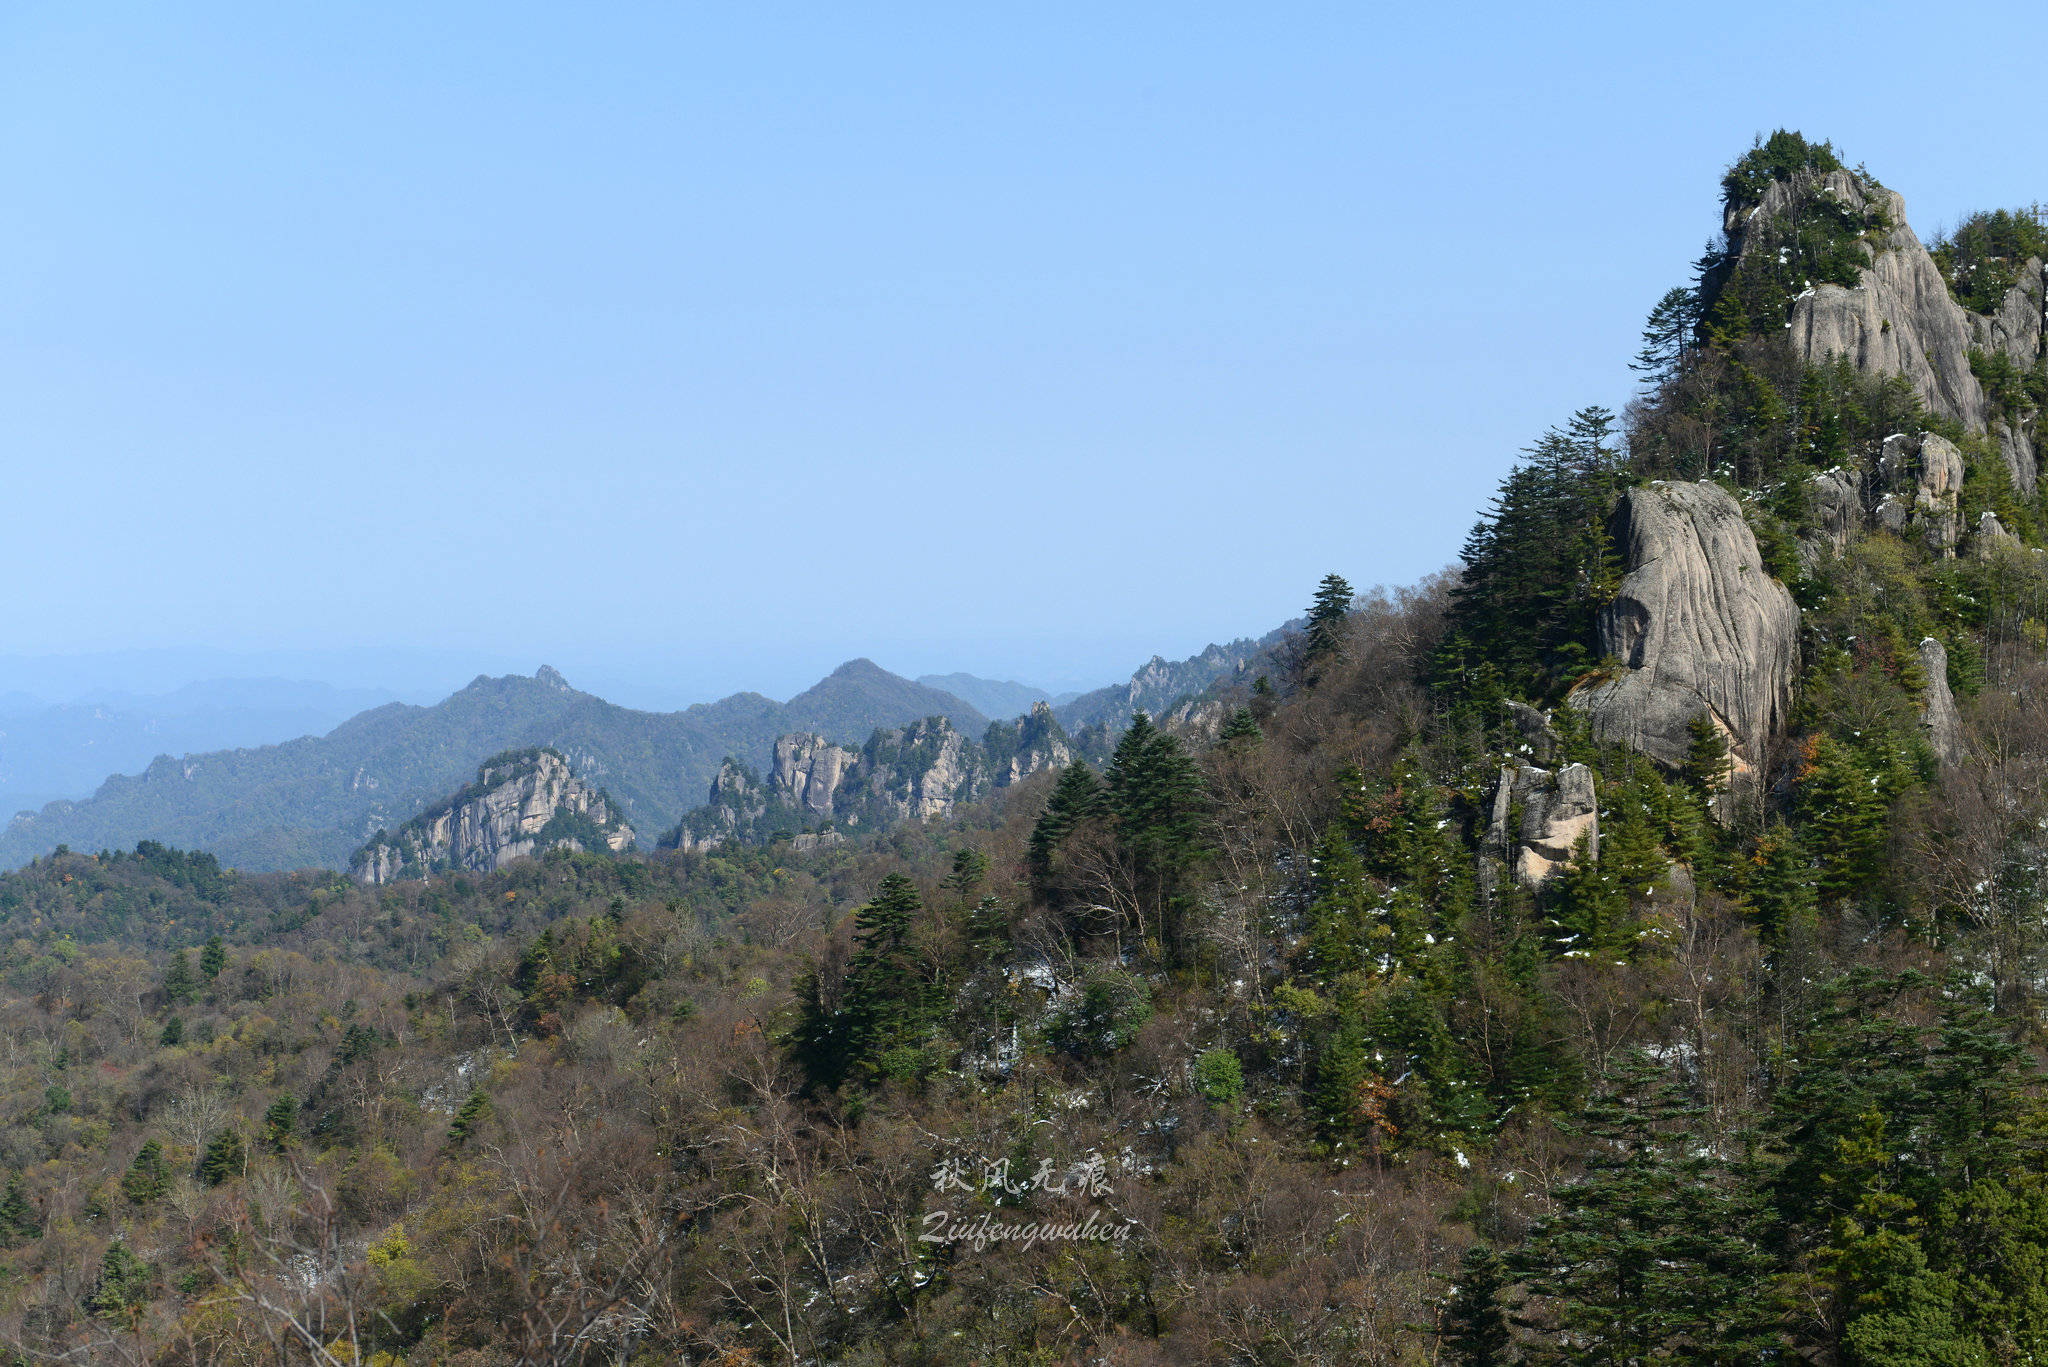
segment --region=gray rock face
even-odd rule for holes
[[[1878,461],[1879,483],[1891,491],[1883,522],[1889,527],[1901,519],[1918,529],[1929,548],[1945,558],[1952,558],[1961,532],[1960,497],[1965,473],[1962,452],[1951,442],[1934,432],[1895,434],[1884,441]]]
[[[1505,704],[1511,719],[1522,736],[1526,751],[1538,765],[1554,763],[1560,753],[1561,739],[1551,725],[1549,716],[1528,704],[1508,699]]]
[[[1814,361],[1845,357],[1862,372],[1904,375],[1929,407],[1981,432],[1987,416],[1983,390],[1967,365],[1973,335],[1967,312],[1953,300],[1937,267],[1908,224],[1903,198],[1893,191],[1865,184],[1847,170],[1822,173],[1809,170],[1770,185],[1758,206],[1730,225],[1730,236],[1746,250],[1749,223],[1774,219],[1808,200],[1827,200],[1866,220],[1879,213],[1891,226],[1876,243],[1862,244],[1869,260],[1855,288],[1820,283],[1801,294],[1793,305],[1787,336],[1803,359]]]
[[[1867,185],[1847,170],[1822,174],[1808,170],[1770,186],[1755,209],[1730,208],[1726,225],[1736,251],[1748,249],[1749,228],[1811,201],[1828,201],[1869,222],[1879,213],[1891,226],[1875,239],[1861,244],[1868,260],[1854,288],[1824,283],[1805,290],[1792,306],[1787,335],[1800,358],[1810,362],[1844,357],[1866,374],[1904,376],[1931,410],[1960,422],[1971,432],[1987,432],[1997,425],[1993,406],[1969,366],[1970,349],[2001,350],[2027,368],[2042,354],[2044,285],[2041,263],[2030,259],[1996,308],[1984,316],[1967,311],[1949,293],[1938,267],[1907,223],[1904,199],[1893,191]],[[2030,423],[2001,432],[1998,444],[2017,488],[2031,497],[2038,480],[2034,435]]]
[[[635,836],[602,793],[576,778],[563,755],[549,748],[497,756],[480,767],[476,782],[449,801],[418,816],[394,834],[365,845],[351,861],[351,875],[361,882],[375,886],[402,878],[422,878],[437,870],[459,870],[484,873],[557,844],[579,849],[601,847],[615,853],[630,848]]]
[[[1573,764],[1555,772],[1529,765],[1502,769],[1488,829],[1488,852],[1512,866],[1516,880],[1526,886],[1539,886],[1571,863],[1580,838],[1587,839],[1589,855],[1597,861],[1599,836],[1597,802],[1592,772],[1584,764]],[[1520,802],[1523,814],[1518,828],[1510,831],[1514,804]]]
[[[1655,483],[1627,491],[1617,512],[1618,536],[1629,570],[1614,601],[1599,614],[1598,630],[1602,653],[1622,661],[1624,675],[1577,691],[1570,702],[1588,712],[1596,737],[1625,745],[1675,771],[1684,765],[1691,742],[1690,723],[1704,712],[1724,731],[1739,775],[1754,766],[1768,737],[1781,728],[1789,713],[1798,661],[1799,614],[1788,590],[1764,571],[1755,539],[1735,501],[1715,484]]]
[[[1994,511],[1987,510],[1980,517],[1973,540],[1973,553],[1977,559],[1990,560],[2002,547],[2019,545],[2018,539],[2005,529]]]
[[[1943,765],[1957,766],[1968,758],[1961,721],[1947,679],[1947,662],[1945,648],[1932,637],[1921,640],[1918,649],[1918,660],[1926,682],[1920,722],[1927,731],[1930,743]]]
[[[836,745],[817,735],[784,735],[774,742],[768,780],[769,795],[786,801],[802,813],[830,817],[838,789],[848,773],[860,759],[860,751]]]

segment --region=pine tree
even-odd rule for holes
[[[174,1003],[188,1003],[196,996],[196,983],[188,949],[180,948],[175,953],[165,973],[162,990],[167,1001]]]
[[[491,1109],[490,1098],[481,1086],[473,1089],[452,1120],[446,1138],[451,1145],[460,1145],[473,1135]]]
[[[1880,874],[1885,841],[1887,807],[1872,776],[1849,751],[1826,736],[1810,740],[1800,772],[1796,807],[1803,823],[1802,841],[1819,863],[1818,888],[1824,899],[1849,897],[1872,884]]]
[[[198,1168],[198,1176],[210,1186],[217,1186],[241,1176],[246,1166],[246,1146],[239,1128],[231,1125],[215,1136],[204,1149]]]
[[[164,1156],[161,1142],[151,1138],[144,1144],[122,1179],[122,1189],[129,1202],[139,1206],[148,1204],[162,1197],[169,1188],[171,1174]]]
[[[168,1019],[159,1035],[159,1045],[165,1047],[174,1047],[181,1043],[184,1035],[185,1023],[181,1017],[174,1015]]]
[[[1698,320],[1696,291],[1675,286],[1665,294],[1651,312],[1642,333],[1642,345],[1630,368],[1645,376],[1645,385],[1655,389],[1676,378],[1688,353]]]
[[[855,951],[850,959],[836,1009],[827,1006],[824,984],[814,969],[799,985],[799,1020],[792,1036],[792,1051],[814,1086],[835,1087],[846,1081],[872,1082],[885,1072],[900,1073],[888,1056],[895,1050],[914,1050],[930,1023],[936,1001],[913,942],[924,907],[914,883],[902,874],[891,874],[882,879],[875,896],[855,913]]]
[[[1791,929],[1812,924],[1816,909],[1816,877],[1812,865],[1794,830],[1781,825],[1772,827],[1759,838],[1749,864],[1746,896],[1758,927],[1766,942],[1775,943]]]
[[[1685,780],[1706,798],[1710,798],[1728,784],[1730,770],[1728,746],[1722,731],[1710,713],[1703,710],[1688,723],[1689,740],[1687,759],[1683,771]]]
[[[125,1320],[148,1301],[151,1269],[118,1237],[106,1250],[87,1301],[87,1308],[97,1317],[109,1320]]]
[[[1770,1261],[1748,1238],[1747,1190],[1693,1132],[1698,1112],[1640,1051],[1622,1060],[1584,1110],[1584,1132],[1595,1142],[1582,1177],[1554,1191],[1555,1213],[1539,1223],[1510,1260],[1510,1268],[1545,1312],[1548,1349],[1535,1360],[1580,1363],[1639,1363],[1662,1359],[1715,1364],[1759,1361],[1774,1339],[1766,1292]]]
[[[199,965],[200,971],[209,983],[215,981],[227,965],[228,955],[220,935],[214,935],[207,940],[200,956]]]
[[[1506,1287],[1504,1268],[1499,1257],[1483,1244],[1474,1244],[1463,1254],[1452,1294],[1443,1314],[1442,1338],[1455,1367],[1508,1367],[1514,1341],[1502,1295]]]
[[[1254,743],[1264,738],[1256,717],[1250,707],[1240,707],[1233,712],[1226,722],[1220,734],[1221,744],[1230,747]]]
[[[299,1107],[297,1098],[289,1093],[282,1093],[272,1102],[264,1113],[265,1142],[275,1151],[282,1152],[288,1145],[295,1129]]]
[[[1355,594],[1350,584],[1340,575],[1332,573],[1324,577],[1307,612],[1306,642],[1304,652],[1304,664],[1311,666],[1342,655],[1346,626]]]
[[[1106,812],[1106,799],[1097,776],[1085,763],[1078,761],[1061,771],[1041,816],[1033,827],[1028,846],[1028,860],[1034,875],[1042,879],[1050,875],[1058,846],[1083,822]]]
[[[24,1174],[18,1170],[11,1174],[4,1193],[0,1198],[0,1241],[11,1241],[16,1238],[33,1239],[41,1235],[41,1227],[33,1206],[28,1199]]]

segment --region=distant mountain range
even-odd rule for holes
[[[561,751],[579,777],[605,790],[631,825],[649,839],[700,806],[727,756],[758,765],[784,735],[812,734],[841,745],[860,747],[876,732],[943,715],[965,738],[980,739],[991,719],[1021,716],[1040,698],[1052,702],[1078,753],[1100,757],[1135,709],[1164,714],[1180,700],[1257,673],[1288,627],[1256,640],[1241,639],[1175,663],[1156,657],[1121,684],[1078,695],[1052,695],[1024,684],[960,674],[906,680],[864,659],[853,660],[785,703],[752,692],[666,714],[622,707],[574,688],[545,665],[533,676],[480,677],[432,707],[392,702],[363,711],[324,733],[249,747],[153,745],[149,761],[116,759],[153,738],[173,740],[171,701],[151,729],[120,730],[117,708],[90,722],[123,737],[126,753],[107,745],[97,755],[140,772],[107,777],[89,798],[56,801],[18,815],[0,833],[0,868],[12,868],[63,845],[83,851],[130,848],[143,839],[214,853],[222,863],[252,871],[345,866],[352,852],[380,830],[395,829],[470,781],[480,761],[501,752],[545,746]],[[0,754],[54,753],[89,726],[65,709],[45,709],[13,723]],[[217,723],[231,709],[221,689],[201,691],[185,719],[194,727]],[[257,710],[274,692],[252,687],[244,700]]]
[[[111,773],[138,771],[157,756],[262,745],[325,732],[365,710],[393,700],[390,692],[274,678],[202,680],[158,696],[101,691],[58,704],[23,692],[0,693],[0,816],[61,798],[80,798],[93,791]]]
[[[214,852],[224,863],[250,870],[345,865],[352,851],[380,829],[394,828],[470,780],[482,758],[504,751],[549,744],[567,756],[577,773],[607,790],[639,831],[662,831],[700,803],[726,755],[764,756],[780,734],[805,731],[857,745],[879,728],[943,714],[968,734],[980,734],[988,720],[969,703],[886,672],[868,660],[854,660],[785,704],[750,692],[673,713],[637,712],[577,690],[546,666],[534,676],[482,677],[430,708],[393,702],[362,713],[324,735],[263,746],[157,758],[139,775],[109,777],[89,800],[59,801],[16,817],[0,836],[0,867],[14,867],[61,844],[84,850],[131,847],[142,838]]]

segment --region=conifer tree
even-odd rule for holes
[[[27,1196],[25,1177],[19,1169],[10,1175],[4,1195],[0,1197],[0,1240],[33,1239],[41,1235],[41,1227],[35,1211]]]
[[[209,983],[214,982],[227,965],[228,957],[224,943],[219,935],[214,935],[207,940],[202,950],[199,962],[200,971]]]
[[[1086,763],[1078,761],[1061,771],[1043,812],[1033,828],[1028,845],[1028,860],[1034,875],[1042,879],[1051,874],[1055,851],[1079,824],[1106,812],[1106,802],[1100,781]]]
[[[1759,1361],[1775,1336],[1768,1318],[1768,1257],[1745,1236],[1749,1221],[1746,1189],[1693,1131],[1698,1113],[1646,1055],[1636,1051],[1620,1062],[1585,1108],[1584,1131],[1595,1144],[1581,1178],[1554,1191],[1555,1213],[1538,1224],[1509,1264],[1544,1314],[1549,1346],[1535,1360],[1579,1363],[1643,1363],[1664,1359],[1715,1364]]]
[[[281,1152],[288,1146],[296,1126],[299,1106],[297,1098],[292,1094],[283,1092],[272,1102],[264,1113],[265,1141],[274,1151]]]
[[[885,1057],[891,1050],[914,1047],[930,1024],[934,1005],[932,987],[926,977],[912,941],[924,907],[915,885],[904,875],[891,873],[882,880],[873,898],[855,913],[855,951],[850,959],[836,1008],[828,1005],[823,983],[814,969],[799,985],[799,1020],[792,1037],[793,1052],[815,1086],[834,1087],[847,1080],[872,1081],[883,1071]]]
[[[215,1136],[204,1149],[198,1168],[198,1176],[210,1186],[217,1186],[241,1176],[246,1165],[247,1150],[240,1129],[233,1124]]]
[[[451,1122],[446,1138],[451,1145],[460,1145],[472,1136],[490,1111],[491,1103],[488,1095],[481,1086],[474,1088]]]
[[[144,1144],[122,1179],[122,1188],[125,1196],[134,1205],[146,1205],[160,1198],[169,1188],[171,1175],[160,1140],[150,1139]]]
[[[1307,612],[1306,640],[1304,650],[1304,665],[1311,670],[1324,661],[1340,656],[1344,645],[1345,629],[1355,594],[1350,584],[1338,574],[1332,573],[1324,577]]]
[[[166,1000],[176,1004],[190,1002],[196,994],[196,982],[188,949],[180,948],[175,953],[167,968],[163,982],[163,990]]]
[[[87,1307],[96,1317],[116,1321],[125,1320],[148,1301],[151,1270],[128,1246],[125,1241],[117,1238],[106,1250],[87,1300]]]
[[[1642,333],[1642,345],[1630,367],[1644,376],[1644,384],[1654,389],[1677,377],[1689,348],[1698,322],[1697,297],[1694,290],[1675,286],[1665,294],[1651,312]]]
[[[1445,1308],[1442,1330],[1444,1343],[1454,1367],[1508,1367],[1512,1360],[1513,1337],[1502,1296],[1506,1288],[1504,1268],[1498,1256],[1484,1244],[1473,1244],[1462,1257],[1450,1300]]]

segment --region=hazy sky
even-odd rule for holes
[[[161,659],[228,660],[410,690],[542,661],[623,700],[677,704],[749,687],[783,697],[856,653],[895,668],[1090,683],[1283,620],[1331,568],[1361,584],[1407,581],[1444,564],[1520,445],[1585,402],[1624,403],[1639,322],[1714,228],[1717,174],[1757,133],[1781,124],[1828,138],[1902,192],[1923,236],[1966,211],[2048,197],[2038,133],[2043,6],[1541,6],[900,6],[12,4],[0,9],[0,454],[6,465],[0,653],[176,650]]]

